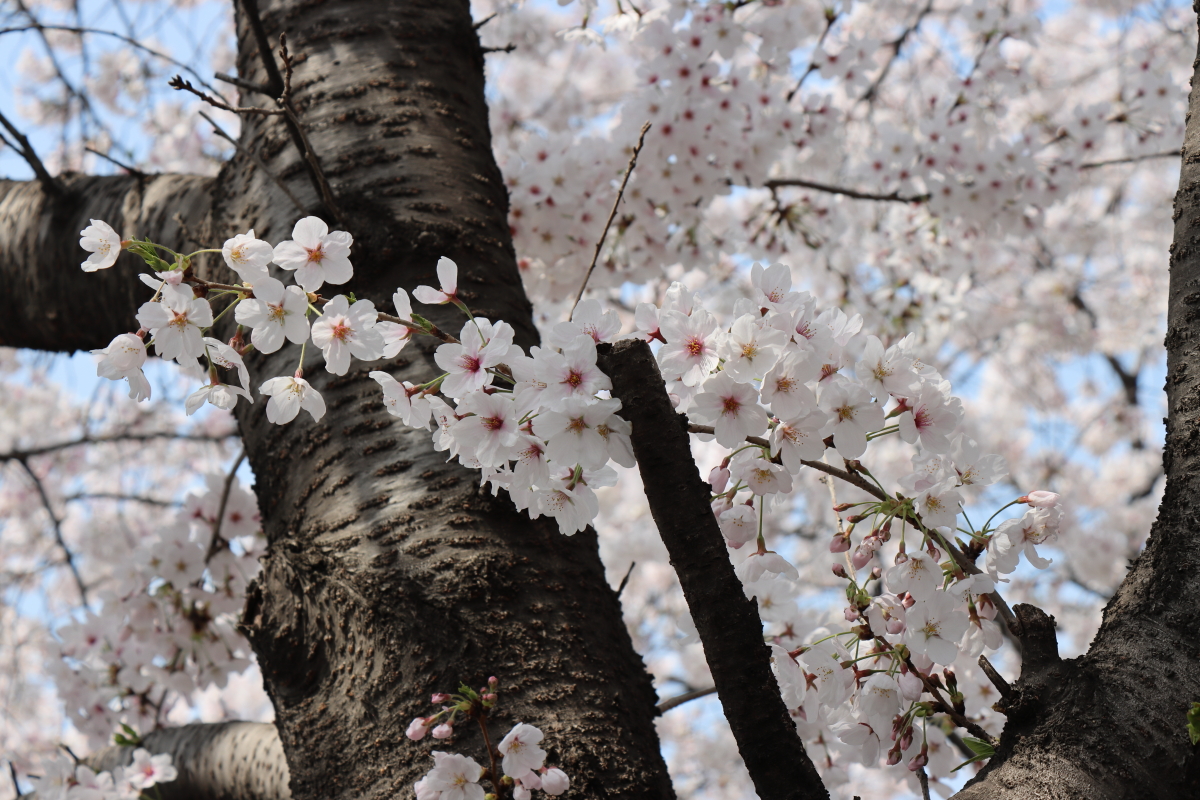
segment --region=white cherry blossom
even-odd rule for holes
[[[242,300],[234,310],[235,319],[239,324],[251,327],[251,341],[259,351],[268,354],[278,351],[285,340],[299,345],[309,338],[309,325],[306,318],[308,299],[303,290],[295,286],[284,287],[283,283],[273,278],[263,276],[253,282],[254,297]]]
[[[340,285],[349,281],[354,274],[349,255],[353,239],[346,231],[329,231],[327,224],[318,218],[310,216],[298,221],[294,227],[291,239],[277,244],[273,251],[273,261],[284,269],[295,272],[295,281],[308,292],[316,292],[325,283]]]
[[[80,232],[80,246],[92,254],[80,265],[84,272],[91,272],[112,267],[115,263],[123,247],[122,239],[111,226],[101,220],[92,219],[89,226]]]
[[[257,239],[252,228],[248,233],[237,235],[227,240],[222,247],[222,255],[225,262],[242,280],[256,286],[263,279],[269,277],[267,266],[273,261],[274,250],[268,242]]]
[[[430,305],[454,302],[460,302],[457,297],[458,283],[458,268],[456,263],[449,258],[440,257],[435,269],[440,282],[440,290],[424,285],[418,286],[413,293],[413,297],[419,302]]]
[[[307,410],[315,421],[319,421],[324,414],[326,409],[323,397],[302,378],[280,376],[269,380],[261,385],[259,392],[270,397],[266,409],[267,420],[276,424],[285,424],[295,419],[301,409]]]
[[[337,295],[326,304],[321,317],[313,324],[311,333],[314,344],[321,348],[325,358],[327,371],[336,375],[345,375],[349,367],[351,355],[361,360],[370,361],[381,358],[384,346],[383,337],[375,328],[377,313],[372,302],[368,300],[359,300],[351,305],[345,295]]]

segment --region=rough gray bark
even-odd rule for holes
[[[154,794],[159,800],[292,800],[288,785],[288,769],[275,725],[265,723],[227,722],[211,724],[198,724],[156,731],[146,736],[141,745],[152,753],[172,753],[178,773],[176,780],[155,787]],[[91,755],[86,761],[97,773],[131,763],[135,748],[112,746]]]
[[[260,402],[238,413],[269,545],[262,573],[250,589],[243,627],[260,658],[296,800],[404,796],[432,764],[431,749],[459,751],[486,762],[479,732],[461,724],[453,741],[412,743],[403,736],[409,719],[433,711],[428,695],[499,676],[501,700],[493,736],[520,720],[544,729],[551,760],[569,772],[576,797],[672,797],[653,724],[656,694],[626,631],[615,595],[606,582],[593,531],[566,538],[546,519],[533,524],[506,501],[480,492],[477,475],[447,462],[424,431],[410,431],[385,412],[378,387],[358,362],[345,377],[334,377],[314,358],[305,375],[324,396],[329,410],[318,425],[305,414],[286,428],[267,423]],[[345,288],[385,309],[395,288],[434,282],[437,257],[448,256],[460,263],[460,295],[481,314],[510,321],[526,347],[537,340],[508,235],[506,191],[492,154],[483,89],[483,54],[465,1],[276,0],[259,5],[268,41],[286,31],[296,65],[292,92],[299,114],[354,237],[355,279]],[[35,183],[0,186],[13,211],[0,217],[0,275],[19,292],[1,292],[0,342],[56,350],[103,347],[114,334],[137,328],[132,315],[147,293],[127,269],[81,276],[75,234],[93,216],[173,245],[182,237],[169,220],[180,211],[192,237],[215,243],[249,228],[273,242],[288,238],[297,215],[276,184],[248,159],[237,155],[214,180],[183,176],[159,177],[140,196],[137,178],[77,179],[73,200],[52,206]],[[322,208],[288,130],[278,118],[245,118],[241,143],[258,154],[315,213]],[[431,342],[421,342],[390,363],[369,365],[410,381],[432,378]],[[263,80],[263,64],[245,15],[238,13],[239,73],[248,80]],[[248,359],[256,380],[295,370],[300,348],[290,347]],[[227,279],[218,258],[197,264],[199,275]],[[443,310],[429,317],[455,332],[461,323]],[[72,323],[47,327],[43,315],[52,311]]]
[[[678,575],[721,702],[741,754],[760,798],[767,800],[823,800],[829,796],[798,735],[782,699],[770,666],[771,651],[764,641],[757,603],[745,596],[743,586],[731,566],[724,541],[710,506],[711,488],[701,479],[692,456],[686,416],[675,413],[650,346],[642,340],[626,340],[600,347],[598,365],[612,379],[612,395],[623,402],[621,414],[632,424],[631,440],[653,518]]]

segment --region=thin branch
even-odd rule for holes
[[[497,53],[497,52],[504,53],[511,53],[517,49],[517,45],[514,43],[510,43],[503,47],[482,47],[481,50],[484,54]]]
[[[499,12],[494,12],[475,23],[474,22],[473,29],[478,30],[489,22],[497,16]]]
[[[600,252],[613,221],[630,177],[636,165],[638,156],[643,146],[645,136],[651,126],[651,122],[645,122],[641,129],[638,141],[634,148],[615,200],[605,225],[601,236],[597,242],[591,263],[588,269],[583,282],[578,291],[571,309],[571,316],[579,303],[597,263]]]
[[[767,180],[762,186],[773,191],[778,188],[785,187],[796,187],[807,188],[828,193],[842,195],[856,199],[908,203],[925,203],[931,196],[927,194],[917,195],[901,195],[897,192],[884,194],[865,192],[804,179],[796,178],[780,178]]]
[[[227,545],[227,541],[221,537],[220,533],[223,519],[234,480],[237,472],[246,457],[246,451],[244,447],[233,463],[226,477],[224,482],[215,520],[213,524],[213,532],[205,559],[206,563],[221,549]]]
[[[275,116],[284,115],[284,111],[280,109],[268,109],[250,106],[233,106],[217,99],[196,88],[180,75],[176,75],[168,81],[168,86],[176,90],[186,91],[198,97],[214,107],[240,114],[253,114],[267,116]]]
[[[717,691],[715,685],[707,688],[692,690],[663,701],[657,704],[656,708],[660,714],[693,700],[713,694]]]
[[[203,111],[198,112],[213,128],[215,134],[228,141],[240,152],[252,160],[260,170],[275,183],[293,204],[301,214],[306,214],[306,209],[280,178],[268,169],[265,163],[258,154],[244,147]]]
[[[981,654],[978,659],[978,664],[989,680],[998,691],[1002,697],[1007,697],[1011,692],[1011,687],[990,662],[985,655]]]
[[[0,453],[0,462],[11,460],[23,461],[28,458],[78,446],[107,443],[149,441],[157,439],[175,439],[191,441],[219,442],[237,435],[234,431],[226,434],[182,434],[164,431],[164,432],[115,434],[107,436],[84,436],[77,439],[21,450]]]
[[[36,153],[26,136],[15,127],[4,114],[0,112],[0,123],[19,144],[15,149],[20,154],[33,170],[38,180],[50,195],[60,196],[66,192],[65,188],[59,180],[50,174]]]
[[[268,38],[258,10],[257,0],[240,0],[248,22],[255,38],[260,57],[267,76],[267,94],[272,97],[279,97],[284,92],[284,82],[278,66],[273,57],[273,49]]]
[[[925,691],[932,695],[940,706],[940,710],[947,714],[958,726],[964,728],[975,737],[994,745],[996,740],[977,724],[956,711],[951,704],[943,698],[937,686],[925,675],[915,668],[910,658],[905,658],[905,663],[913,674],[917,675],[924,685]]]
[[[930,795],[928,776],[924,767],[919,767],[916,772],[921,788],[923,800],[931,800]]]
[[[1087,162],[1080,164],[1079,169],[1091,169],[1105,166],[1130,163],[1134,163],[1146,160],[1170,157],[1181,157],[1181,151],[1177,149],[1173,150],[1150,154],[1120,158],[1094,162]]]
[[[70,502],[96,500],[106,500],[136,502],[161,507],[174,507],[180,505],[179,502],[149,497],[111,492],[80,492],[63,497],[64,502]]]
[[[45,509],[51,520],[56,542],[63,552],[66,563],[74,578],[81,598],[82,604],[86,606],[88,602],[86,587],[74,559],[74,555],[66,543],[62,531],[62,522],[54,511],[49,497],[41,480],[28,464],[26,460],[22,458],[18,462],[32,481]]]
[[[302,153],[309,165],[311,175],[324,204],[342,228],[348,227],[333,196],[332,190],[305,132],[291,103],[291,80],[293,72],[293,63],[290,57],[286,42],[286,34],[281,33],[279,39],[279,55],[285,66],[285,73],[283,90],[277,102],[284,114],[291,124]]]
[[[907,40],[919,27],[925,18],[932,10],[934,0],[929,0],[918,14],[914,22],[905,28],[898,37],[887,45],[892,48],[893,52],[877,78],[859,100],[870,102],[875,96],[879,88],[889,73]]]
[[[32,30],[45,31],[62,31],[78,35],[89,34],[108,36],[118,39],[132,47],[171,64],[191,74],[203,86],[224,100],[218,89],[206,81],[201,74],[187,64],[161,52],[147,46],[128,36],[111,31],[95,28],[54,25],[46,25],[37,22],[23,26],[0,28],[0,34],[24,32]]]
[[[8,765],[10,777],[12,781],[16,799],[18,800],[23,796],[19,785],[17,772],[14,764],[12,760],[8,760]]]
[[[242,89],[258,93],[270,97],[269,87],[233,76],[218,72],[213,74],[216,79],[230,84]]]
[[[148,177],[147,173],[124,163],[111,156],[89,146],[85,146],[85,150],[106,160],[133,175],[140,177]]]
[[[617,597],[619,598],[626,587],[630,579],[633,570],[636,565],[636,561],[631,561],[630,565],[620,583],[616,593]]]

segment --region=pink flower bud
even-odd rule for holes
[[[852,606],[848,606],[844,608],[844,617],[847,622],[855,622],[859,617],[858,609]]]
[[[1057,493],[1039,490],[1032,492],[1025,496],[1022,500],[1032,507],[1039,508],[1054,508],[1058,503],[1061,496]]]
[[[553,768],[546,771],[542,776],[542,788],[548,795],[557,796],[566,792],[569,787],[569,778],[561,769]]]
[[[901,598],[901,601],[904,608],[911,608],[915,603],[915,599],[911,594],[906,592]]]
[[[449,694],[443,693],[434,693],[431,698],[431,702],[437,704],[448,702],[451,698]]]
[[[894,559],[894,564],[898,566],[905,563],[909,560],[908,556],[902,551],[898,552]]]
[[[850,548],[850,541],[849,536],[839,533],[833,536],[829,546],[830,553],[839,553],[848,551]]]
[[[901,696],[906,702],[915,702],[919,700],[924,690],[923,683],[917,675],[910,671],[905,671],[898,677],[898,683]]]
[[[432,730],[432,734],[435,739],[446,739],[453,735],[453,727],[448,723],[444,723],[437,726]]]
[[[718,466],[713,468],[708,477],[708,481],[712,489],[714,494],[719,494],[725,491],[730,477],[730,471],[726,468]]]
[[[427,720],[421,717],[417,717],[411,722],[406,731],[406,736],[411,740],[418,741],[424,738],[428,731]]]
[[[847,574],[845,569],[843,565],[839,563],[835,563],[832,567],[832,571],[835,576],[843,579],[847,578]]]
[[[899,749],[895,749],[888,752],[887,765],[892,766],[898,764],[901,758],[901,753]]]
[[[875,580],[879,580],[882,576],[882,571],[881,567],[877,566],[872,569],[870,575],[871,579]]]
[[[495,675],[488,678],[488,685],[494,690],[498,685],[498,679]]]
[[[712,501],[711,505],[714,515],[719,518],[721,514],[732,509],[733,503],[728,497],[722,496]]]
[[[911,759],[908,765],[908,769],[914,772],[922,768],[928,764],[928,757],[926,752],[923,751]]]
[[[861,569],[867,565],[873,557],[873,551],[868,547],[860,545],[855,550],[851,557],[851,563],[856,570]]]

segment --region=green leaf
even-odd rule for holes
[[[994,753],[994,747],[986,741],[971,737],[963,737],[963,741],[974,754],[986,757],[991,757]]]
[[[951,770],[951,772],[955,772],[968,765],[976,762],[984,760],[990,756],[976,755],[971,758],[963,762]]]
[[[1187,719],[1188,723],[1187,728],[1192,745],[1200,744],[1200,702],[1193,702],[1191,709],[1187,712]]]

